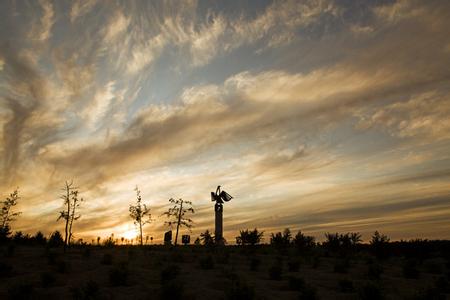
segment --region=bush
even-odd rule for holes
[[[248,229],[244,230],[240,230],[240,234],[236,239],[236,243],[239,245],[251,245],[253,246],[258,244],[261,242],[264,232],[260,232],[255,228],[254,230],[250,230]]]
[[[64,241],[60,232],[58,231],[54,231],[56,232],[52,233],[48,241],[48,246],[51,247],[59,247],[64,245]]]
[[[419,278],[419,272],[417,268],[417,264],[416,261],[412,260],[409,260],[404,264],[402,269],[404,277],[408,279],[415,279]]]
[[[106,265],[111,265],[113,261],[113,256],[109,253],[105,253],[102,258],[101,260],[101,264]]]
[[[116,267],[110,270],[109,273],[109,281],[112,286],[124,286],[127,284],[128,274],[128,270],[126,267],[122,266],[123,267]]]
[[[252,257],[250,261],[250,270],[253,271],[258,271],[259,267],[261,263],[261,260],[260,259],[256,257]]]
[[[199,262],[200,268],[205,270],[214,269],[214,261],[212,256],[210,255],[208,255],[205,257],[200,258]]]
[[[339,290],[344,293],[346,293],[353,292],[354,290],[353,282],[351,280],[345,279],[340,279],[338,282]]]
[[[269,273],[269,278],[272,280],[281,280],[282,274],[282,269],[280,265],[276,264],[272,266],[271,266],[268,271]]]
[[[41,273],[40,279],[41,283],[41,286],[45,288],[53,286],[56,280],[55,275],[54,277],[53,273],[47,272],[43,272],[45,273]]]
[[[358,294],[358,298],[362,300],[379,300],[384,298],[381,289],[378,285],[372,283],[368,283],[359,289]]]
[[[255,292],[254,288],[250,286],[244,281],[237,279],[239,280],[233,280],[230,287],[226,290],[225,294],[225,298],[231,300],[251,300],[255,298]]]
[[[296,246],[299,251],[306,251],[311,249],[314,248],[315,244],[315,238],[312,236],[308,236],[304,235],[300,230],[296,235],[293,240],[293,244]]]
[[[290,290],[301,291],[305,286],[305,282],[303,278],[292,276],[291,275],[288,279],[288,283],[289,287]]]
[[[17,283],[19,284],[15,284],[8,289],[8,295],[9,299],[19,300],[32,299],[33,297],[33,291],[34,289],[31,283]]]
[[[300,267],[300,262],[297,260],[291,260],[293,261],[289,261],[287,265],[288,265],[288,271],[291,272],[298,272]]]

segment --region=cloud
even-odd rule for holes
[[[72,5],[70,11],[70,20],[72,23],[74,22],[80,17],[86,14],[90,11],[91,11],[93,7],[97,4],[97,0],[74,0],[73,2],[72,0]]]
[[[55,22],[55,14],[52,3],[46,0],[39,0],[39,4],[42,11],[42,15],[38,23],[33,25],[32,29],[31,29],[29,38],[38,40],[39,41],[44,41],[48,40],[51,36],[51,32],[53,25]]]

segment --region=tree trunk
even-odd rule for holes
[[[139,222],[140,228],[140,245],[143,246],[143,241],[142,226],[142,221],[140,218]]]
[[[65,233],[64,248],[64,252],[66,252],[67,243],[68,235],[69,216],[70,214],[70,192],[69,186],[66,181],[66,189],[67,211],[65,228]]]
[[[181,217],[183,204],[183,200],[181,200],[180,208],[178,218],[176,233],[175,241],[175,245],[177,245],[177,241],[179,229]]]

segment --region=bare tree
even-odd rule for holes
[[[141,198],[140,191],[137,186],[136,186],[135,190],[137,195],[137,200],[135,205],[131,204],[130,204],[129,208],[130,216],[134,221],[134,225],[139,226],[139,232],[140,244],[142,247],[143,243],[143,226],[146,224],[150,223],[152,221],[151,217],[150,210],[146,205],[147,204],[142,204],[142,200]]]
[[[79,207],[81,202],[84,201],[83,198],[78,198],[79,191],[73,185],[73,181],[69,182],[66,181],[63,190],[64,194],[62,194],[60,198],[64,200],[64,205],[65,209],[62,211],[60,211],[60,215],[57,220],[64,219],[65,221],[65,228],[64,249],[65,252],[67,246],[69,246],[71,241],[73,238],[73,234],[72,230],[73,226],[73,222],[79,219],[82,215],[77,215],[77,210]]]
[[[166,212],[162,215],[166,215],[170,220],[165,222],[165,224],[171,227],[176,223],[176,228],[175,243],[173,244],[177,245],[178,234],[180,226],[183,226],[189,229],[192,227],[193,222],[190,218],[186,218],[185,215],[187,213],[194,213],[194,209],[192,207],[192,202],[181,199],[176,200],[170,197],[169,202],[174,205]]]
[[[14,221],[22,212],[14,212],[13,207],[17,205],[19,198],[18,188],[12,192],[2,203],[2,207],[0,213],[0,220],[1,224],[0,227],[0,231],[1,239],[6,239],[10,233],[10,223]]]

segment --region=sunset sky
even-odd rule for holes
[[[365,241],[377,229],[394,239],[425,238],[450,238],[450,1],[70,1],[0,1],[0,191],[2,200],[18,186],[21,198],[17,209],[23,213],[11,227],[29,233],[63,230],[63,222],[55,222],[63,203],[59,197],[65,181],[73,179],[84,200],[79,213],[83,215],[74,226],[75,237],[87,239],[110,235],[132,237],[135,229],[127,208],[135,199],[134,187],[139,185],[144,203],[150,205],[155,221],[145,227],[145,235],[154,236],[155,242],[161,242],[165,218],[160,216],[168,207],[168,199],[172,197],[193,201],[195,209],[193,237],[206,229],[214,230],[214,209],[209,195],[219,184],[235,198],[224,206],[224,236],[232,243],[239,229],[254,228],[264,230],[266,243],[270,233],[288,227],[294,231],[301,230],[322,240],[324,232],[360,231]]]

